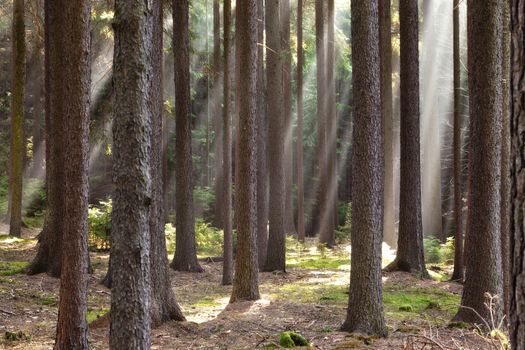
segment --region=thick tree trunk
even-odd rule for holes
[[[37,253],[27,270],[30,275],[46,272],[54,277],[59,277],[61,273],[62,251],[62,244],[65,221],[64,208],[65,198],[62,186],[65,181],[64,168],[66,147],[62,140],[66,134],[65,125],[65,87],[63,83],[67,78],[64,68],[63,44],[61,31],[66,26],[65,19],[61,14],[61,9],[53,2],[45,1],[45,101],[46,171],[46,190],[47,206],[44,227],[38,238],[38,248]]]
[[[352,64],[354,68],[353,80],[354,108],[354,121],[352,159],[354,163],[352,176],[353,180],[352,187],[353,208],[351,267],[349,302],[346,319],[341,329],[346,331],[377,335],[382,337],[387,335],[382,299],[381,251],[383,227],[383,140],[382,129],[379,42],[378,7],[378,0],[352,0]]]
[[[292,119],[292,77],[291,73],[292,67],[292,58],[290,42],[290,35],[291,15],[290,0],[280,0],[280,6],[281,32],[281,37],[283,60],[283,76],[282,80],[283,86],[282,91],[283,95],[284,121],[284,158],[283,162],[284,166],[285,186],[285,192],[284,225],[286,234],[295,234],[296,232],[294,221],[294,215],[292,191],[293,183],[293,164]]]
[[[156,0],[153,4],[153,34],[150,58],[153,70],[150,82],[149,111],[151,118],[151,146],[150,159],[151,165],[152,197],[149,221],[150,239],[151,244],[150,249],[151,294],[150,313],[152,327],[156,327],[169,320],[181,321],[185,320],[180,308],[176,301],[174,293],[170,283],[165,233],[163,192],[162,157],[162,143],[163,97],[162,81],[163,71],[163,12],[162,1]]]
[[[502,73],[503,77],[502,84],[502,139],[501,162],[501,238],[502,257],[503,285],[504,292],[503,296],[506,318],[509,314],[510,286],[510,278],[511,272],[510,263],[510,203],[511,199],[510,192],[510,149],[511,145],[510,136],[510,43],[510,1],[503,1],[503,48]]]
[[[462,124],[461,117],[461,78],[460,45],[460,7],[459,9],[460,0],[454,0],[453,5],[453,63],[454,85],[454,134],[453,138],[454,156],[454,219],[455,223],[454,246],[454,269],[451,279],[454,281],[463,281],[464,275],[463,238],[463,222],[462,217],[463,203],[462,184],[461,180],[462,174],[462,157],[461,128]]]
[[[297,174],[297,228],[299,241],[303,242],[305,238],[304,195],[304,176],[303,161],[304,148],[303,144],[304,112],[304,99],[303,82],[304,60],[303,35],[303,0],[298,0],[297,19],[297,95],[297,164],[296,172]]]
[[[269,176],[269,218],[269,234],[266,263],[263,271],[285,271],[285,230],[284,223],[285,209],[285,184],[284,153],[285,123],[283,109],[282,77],[283,67],[283,57],[281,48],[280,13],[278,0],[266,0],[266,18],[267,74],[267,96],[268,130],[268,148],[269,156],[268,160]]]
[[[511,210],[512,218],[510,224],[511,231],[510,248],[512,275],[510,281],[510,301],[509,305],[510,315],[510,341],[514,350],[525,350],[525,250],[524,246],[525,238],[525,225],[524,221],[525,213],[525,143],[523,132],[525,129],[525,8],[522,0],[512,0],[511,7],[511,22],[512,34],[511,57],[512,62],[511,73],[511,96],[512,102],[510,123],[511,127],[511,141],[512,145],[511,156]]]
[[[257,247],[256,242],[257,227],[256,198],[256,164],[257,158],[256,125],[257,121],[256,80],[257,74],[256,70],[257,54],[257,5],[256,0],[247,0],[237,3],[236,11],[237,43],[239,74],[237,89],[239,104],[239,122],[237,130],[237,138],[236,187],[235,206],[237,234],[237,254],[235,264],[235,277],[230,302],[245,300],[259,300]]]
[[[266,94],[264,72],[264,30],[265,26],[264,5],[264,0],[257,0],[257,15],[258,19],[257,26],[258,39],[257,76],[257,113],[258,117],[257,144],[257,241],[259,268],[262,269],[266,261],[268,240],[268,198],[269,194],[268,185],[268,154],[267,150],[268,128],[268,121],[266,111]]]
[[[114,172],[114,184],[111,243],[112,287],[110,335],[110,349],[145,349],[150,347],[150,311],[151,289],[150,266],[150,212],[152,204],[151,151],[151,115],[148,98],[151,93],[150,77],[153,73],[150,57],[153,38],[153,9],[144,2],[136,1],[116,0],[114,25],[115,35],[115,47],[113,65],[114,107],[113,142]]]
[[[173,43],[175,67],[175,99],[176,121],[176,215],[176,246],[174,258],[171,264],[172,268],[178,271],[203,272],[202,268],[198,263],[196,251],[195,224],[193,194],[193,176],[190,102],[190,85],[189,34],[188,22],[189,18],[189,0],[173,1]]]
[[[469,76],[470,132],[468,214],[465,247],[465,282],[460,308],[454,319],[458,321],[481,323],[480,316],[485,319],[494,318],[497,325],[502,316],[502,305],[497,304],[493,310],[488,310],[485,305],[487,293],[503,297],[503,283],[501,261],[501,204],[501,139],[502,117],[502,51],[503,7],[502,2],[488,2],[476,0],[468,0],[467,24],[469,56],[468,61]]]
[[[22,193],[23,171],[25,151],[24,132],[23,124],[24,116],[24,97],[25,73],[25,51],[26,47],[25,43],[24,4],[24,0],[15,0],[13,4],[12,39],[12,77],[11,130],[9,184],[9,235],[16,237],[21,237],[22,215]]]
[[[233,248],[232,225],[232,121],[230,109],[230,100],[231,96],[230,89],[230,68],[231,46],[231,0],[224,0],[223,10],[224,24],[224,70],[223,83],[224,87],[223,106],[223,121],[222,125],[223,129],[223,158],[222,171],[223,173],[222,182],[223,195],[222,200],[222,213],[224,232],[223,270],[222,285],[228,285],[232,284],[233,278]]]
[[[392,53],[391,30],[391,0],[379,0],[379,7],[380,46],[381,64],[381,88],[382,104],[383,126],[384,148],[385,179],[384,192],[384,225],[383,230],[385,243],[394,248],[397,244],[396,240],[394,210],[394,179],[393,175],[394,169],[394,164],[393,123],[392,77]]]
[[[421,206],[420,148],[420,122],[419,95],[418,20],[418,0],[408,0],[399,2],[400,32],[400,39],[401,45],[400,49],[401,63],[400,73],[401,133],[400,216],[397,257],[386,269],[387,271],[398,270],[418,273],[424,277],[428,276],[425,265],[423,249]]]
[[[60,16],[64,16],[66,27],[62,29],[61,36],[56,40],[62,40],[64,51],[60,53],[65,56],[65,65],[61,67],[66,73],[67,80],[62,82],[66,87],[66,93],[63,97],[67,102],[66,114],[64,117],[66,130],[65,137],[65,183],[61,184],[65,193],[65,210],[63,214],[66,218],[63,239],[62,267],[57,327],[56,350],[88,349],[87,328],[87,319],[88,246],[87,241],[88,230],[87,225],[88,203],[89,121],[90,89],[91,85],[90,54],[90,32],[91,2],[87,0],[71,0],[67,1],[59,1]]]

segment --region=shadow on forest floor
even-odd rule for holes
[[[319,349],[403,349],[419,349],[427,343],[427,348],[462,349],[477,349],[486,347],[484,340],[469,329],[450,327],[449,321],[456,311],[460,300],[461,284],[420,279],[407,273],[388,273],[383,275],[385,311],[390,335],[388,339],[375,339],[338,331],[345,316],[348,299],[349,267],[349,247],[342,247],[330,252],[312,243],[288,248],[288,272],[284,274],[260,273],[261,300],[254,302],[246,302],[228,306],[231,287],[220,285],[222,264],[210,262],[202,263],[205,273],[196,274],[171,271],[172,285],[188,322],[169,322],[152,332],[152,349],[191,349],[278,348],[279,334],[287,330],[297,331]],[[9,239],[0,237],[0,349],[51,349],[55,333],[59,281],[44,274],[28,277],[22,271],[34,254],[36,241],[32,239]],[[108,348],[108,314],[110,298],[110,291],[98,283],[106,273],[108,253],[91,253],[94,274],[89,277],[88,318],[90,324],[89,339],[92,350]],[[451,267],[434,267],[443,277]],[[6,340],[6,332],[17,335],[15,340]]]

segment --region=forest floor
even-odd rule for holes
[[[499,342],[480,336],[476,330],[448,323],[456,311],[460,300],[461,284],[445,282],[450,266],[429,266],[434,279],[422,280],[413,275],[397,272],[383,274],[385,312],[390,336],[385,339],[376,339],[356,334],[349,334],[338,330],[345,317],[348,294],[349,272],[349,245],[330,251],[317,247],[312,242],[305,245],[296,245],[288,248],[288,272],[283,274],[261,273],[260,278],[261,299],[256,302],[246,302],[228,305],[231,287],[220,285],[222,266],[220,262],[202,261],[205,272],[196,274],[171,271],[172,286],[188,322],[169,322],[154,330],[152,336],[152,349],[266,349],[279,348],[279,334],[287,329],[300,333],[317,349],[504,349]],[[0,235],[0,349],[52,349],[55,333],[59,280],[46,275],[28,276],[22,272],[35,254],[35,230],[25,230],[25,239],[14,239]],[[108,253],[90,253],[94,274],[89,277],[88,313],[90,349],[104,349],[108,348],[110,291],[99,283],[107,269]],[[0,232],[6,232],[6,227],[0,226]],[[386,251],[386,260],[391,252]]]

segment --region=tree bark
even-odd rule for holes
[[[71,0],[67,1],[59,1],[60,16],[64,16],[66,27],[62,29],[61,36],[57,39],[63,42],[64,51],[60,53],[65,57],[63,69],[66,73],[67,80],[60,82],[66,86],[66,95],[62,96],[67,102],[64,119],[66,131],[65,135],[65,183],[60,184],[66,194],[64,206],[65,212],[60,214],[66,216],[63,239],[62,267],[58,311],[57,333],[55,349],[73,350],[88,349],[87,328],[87,305],[88,259],[87,226],[88,204],[89,134],[89,114],[91,79],[90,58],[90,32],[91,2],[86,0]]]
[[[61,273],[62,251],[62,245],[65,220],[64,212],[65,194],[62,187],[65,181],[64,168],[66,148],[63,139],[66,134],[65,125],[65,87],[63,83],[67,78],[63,68],[65,56],[61,54],[64,50],[61,31],[66,26],[64,17],[61,10],[55,2],[45,1],[45,97],[46,177],[46,191],[47,205],[44,226],[38,237],[38,248],[37,253],[27,270],[29,275],[45,272],[54,277],[60,277]]]
[[[149,109],[151,89],[150,78],[153,73],[150,57],[153,38],[153,9],[150,4],[140,1],[116,0],[114,21],[115,43],[113,66],[114,105],[113,146],[114,167],[113,172],[114,185],[111,241],[112,296],[111,300],[110,349],[145,349],[150,347],[150,317],[151,289],[150,266],[150,212],[152,204],[151,151],[151,121],[152,115]]]
[[[267,85],[268,139],[273,141],[268,143],[268,168],[272,169],[269,173],[269,204],[269,234],[266,263],[263,271],[285,271],[285,202],[285,178],[284,161],[285,123],[283,109],[282,79],[283,75],[283,57],[281,48],[280,13],[278,0],[266,0],[266,18],[267,74]]]
[[[418,5],[417,0],[408,0],[399,2],[400,32],[400,58],[401,62],[400,75],[401,131],[400,216],[397,257],[385,270],[389,271],[398,270],[417,273],[424,277],[428,277],[424,259],[421,209],[420,144],[419,74],[418,33]]]
[[[257,5],[256,0],[247,0],[237,3],[236,11],[237,43],[239,75],[242,79],[237,79],[237,91],[239,102],[239,121],[237,132],[236,191],[235,201],[236,225],[238,234],[237,243],[237,254],[235,262],[235,277],[230,302],[259,299],[257,247],[256,242],[257,217],[256,208],[256,175],[257,147],[256,137],[257,109],[256,93],[257,61]]]
[[[394,179],[393,174],[394,170],[393,133],[393,111],[392,88],[392,49],[391,26],[391,0],[379,0],[380,51],[381,59],[381,88],[382,104],[383,126],[384,150],[385,179],[384,192],[384,221],[383,234],[385,242],[391,247],[396,247],[396,240],[394,210]]]
[[[24,158],[25,153],[24,130],[24,101],[25,69],[25,52],[26,46],[25,42],[24,5],[24,0],[15,0],[13,4],[12,39],[12,82],[11,125],[10,162],[9,181],[9,236],[21,237],[22,215],[22,190]]]
[[[480,322],[480,316],[485,319],[494,318],[497,325],[502,316],[502,305],[496,305],[493,310],[488,310],[485,305],[487,293],[499,296],[500,300],[503,294],[503,283],[501,261],[501,140],[502,118],[502,51],[503,7],[502,2],[468,0],[467,23],[469,56],[468,60],[469,78],[470,132],[468,214],[465,247],[465,281],[460,308],[454,319],[465,322]]]
[[[353,180],[352,187],[353,208],[351,266],[349,302],[346,319],[341,330],[376,335],[382,337],[387,335],[386,323],[384,317],[382,298],[381,250],[383,229],[383,168],[384,164],[383,153],[383,138],[382,129],[379,45],[378,0],[352,0],[352,64],[354,68],[353,81],[354,107],[354,121],[352,159],[354,163],[352,176]]]
[[[512,0],[511,5],[511,63],[511,93],[512,105],[510,110],[511,142],[511,212],[512,216],[510,224],[511,233],[510,246],[510,251],[512,274],[510,282],[510,301],[509,305],[510,317],[510,340],[513,350],[525,350],[525,249],[524,245],[525,239],[525,225],[524,220],[525,212],[525,141],[522,136],[525,129],[525,9],[522,0]]]
[[[224,232],[223,270],[222,285],[228,285],[232,284],[233,278],[233,248],[232,225],[232,124],[230,108],[230,100],[231,96],[230,87],[230,67],[231,45],[231,0],[224,0],[223,10],[224,24],[224,69],[223,84],[224,88],[223,105],[223,142],[222,187],[223,191],[222,204],[222,213]]]
[[[461,130],[462,123],[461,118],[461,78],[460,45],[460,0],[454,0],[453,5],[453,63],[454,85],[454,129],[453,133],[454,161],[454,218],[455,224],[454,247],[454,268],[451,280],[456,281],[463,281],[464,275],[463,238],[463,222],[462,218],[463,202],[462,184],[461,180],[462,176],[462,153]]]
[[[268,240],[268,198],[269,194],[268,185],[268,154],[267,150],[268,128],[268,120],[266,112],[266,91],[264,75],[264,31],[265,27],[264,4],[264,0],[257,0],[257,15],[258,19],[257,26],[258,43],[257,72],[257,114],[258,116],[257,135],[257,211],[258,215],[257,220],[257,241],[259,268],[262,269],[266,261]]]
[[[162,143],[163,97],[162,81],[163,71],[163,4],[161,0],[155,0],[152,4],[153,28],[151,54],[152,73],[148,108],[151,116],[151,144],[150,159],[151,165],[152,197],[149,220],[150,240],[151,244],[150,248],[151,298],[150,308],[151,326],[156,327],[169,320],[184,321],[185,319],[177,302],[170,282],[165,233],[163,192],[162,155]]]
[[[296,170],[297,176],[297,228],[299,241],[304,242],[305,238],[304,195],[304,176],[303,161],[304,148],[303,144],[304,112],[304,99],[303,82],[304,60],[303,33],[303,0],[298,0],[297,5],[297,74],[297,156],[297,166]]]
[[[284,123],[284,158],[283,162],[284,166],[285,186],[285,193],[284,198],[285,202],[284,215],[284,223],[285,233],[290,234],[295,234],[296,232],[294,221],[294,213],[292,192],[293,182],[293,164],[292,119],[292,77],[291,73],[292,67],[292,58],[290,42],[290,35],[291,15],[290,0],[280,0],[280,6],[281,32],[281,47],[283,58],[283,76],[282,81],[283,105],[284,111],[283,115]]]
[[[193,177],[190,102],[190,80],[189,37],[188,23],[189,19],[189,0],[173,1],[173,41],[175,68],[175,94],[176,128],[176,163],[177,167],[176,180],[176,248],[171,267],[178,271],[203,272],[202,268],[198,263],[196,251],[194,207],[193,203]]]

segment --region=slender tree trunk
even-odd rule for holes
[[[455,224],[454,247],[454,270],[451,279],[458,281],[463,281],[464,275],[463,244],[463,222],[462,218],[463,202],[461,178],[462,174],[462,157],[461,128],[462,124],[461,117],[461,84],[460,39],[460,19],[459,15],[460,11],[460,0],[454,0],[453,5],[453,60],[454,82],[454,134],[453,138],[454,156],[454,216]]]
[[[162,87],[163,65],[163,2],[159,0],[154,0],[152,9],[153,25],[152,44],[150,58],[152,66],[152,71],[149,101],[149,112],[151,116],[151,146],[150,159],[151,165],[152,197],[149,220],[150,240],[151,244],[150,248],[151,298],[150,308],[151,326],[156,327],[169,320],[183,321],[185,319],[179,306],[176,301],[174,293],[170,283],[165,233],[163,193],[162,150],[163,91]]]
[[[231,0],[224,0],[223,10],[224,24],[224,67],[223,84],[224,88],[223,105],[223,144],[222,185],[223,192],[222,203],[222,213],[224,232],[224,247],[223,258],[224,256],[222,282],[223,286],[232,284],[233,278],[233,248],[232,225],[232,124],[230,108],[230,100],[231,96],[230,89],[230,67],[231,45]]]
[[[400,76],[401,106],[401,133],[400,218],[397,257],[386,269],[387,271],[398,270],[420,273],[424,278],[428,276],[425,265],[423,250],[421,207],[420,149],[420,119],[419,98],[418,17],[418,0],[408,0],[399,2],[400,32],[400,38],[401,46],[400,50],[401,62]]]
[[[150,212],[152,204],[151,151],[151,123],[152,115],[149,109],[151,88],[149,80],[153,73],[151,62],[151,50],[153,39],[153,9],[144,2],[136,1],[116,0],[114,25],[115,35],[115,47],[113,65],[114,107],[113,142],[114,172],[114,184],[111,244],[112,286],[110,336],[110,349],[145,349],[150,347],[150,310],[151,294],[150,261]]]
[[[256,208],[256,166],[257,156],[256,127],[257,119],[256,82],[257,72],[256,68],[257,56],[257,5],[256,0],[247,0],[237,3],[236,12],[237,43],[239,74],[243,79],[239,79],[237,85],[237,91],[239,102],[239,122],[237,130],[237,136],[236,189],[235,203],[237,235],[237,255],[235,263],[235,277],[230,302],[245,300],[259,300],[257,247],[256,242],[257,217]]]
[[[37,253],[27,270],[30,275],[46,272],[54,277],[59,277],[61,273],[62,251],[62,245],[65,220],[64,210],[65,194],[63,187],[65,180],[64,170],[66,145],[63,141],[65,133],[65,99],[66,91],[63,82],[68,79],[64,69],[65,61],[63,42],[60,38],[64,36],[61,32],[66,25],[62,10],[55,2],[45,1],[45,100],[46,164],[46,190],[47,206],[44,227],[38,238],[38,248]]]
[[[502,2],[482,2],[478,0],[468,0],[467,24],[469,56],[468,60],[469,76],[470,130],[470,145],[468,211],[466,240],[465,245],[465,282],[460,308],[454,319],[459,321],[480,323],[480,316],[485,319],[494,318],[497,325],[502,316],[502,305],[496,305],[493,310],[488,310],[485,305],[487,293],[501,297],[503,293],[503,283],[501,261],[501,154],[502,102],[503,12]]]
[[[297,223],[298,237],[299,241],[304,242],[305,236],[304,200],[304,189],[303,158],[304,148],[303,144],[304,112],[304,100],[303,81],[304,59],[303,36],[303,0],[298,0],[297,5],[298,6],[297,13],[297,89],[297,167],[296,171],[297,175]]]
[[[214,132],[215,133],[214,144],[215,194],[215,212],[214,227],[224,228],[223,220],[222,216],[223,212],[222,208],[224,192],[222,188],[223,180],[222,166],[223,158],[222,150],[223,137],[221,125],[222,118],[221,97],[221,74],[223,69],[222,65],[220,27],[221,29],[220,12],[220,0],[213,0],[213,36],[214,40],[213,59],[213,89],[212,100]]]
[[[174,258],[171,267],[178,271],[203,272],[202,268],[198,263],[196,251],[194,207],[193,202],[193,174],[191,136],[190,88],[189,31],[188,27],[189,15],[189,0],[173,1],[173,41],[175,68],[175,98],[176,120],[176,162],[177,166],[176,183],[176,248]]]
[[[292,63],[292,59],[290,41],[290,28],[291,22],[290,17],[290,0],[280,0],[280,7],[281,31],[281,47],[283,58],[283,76],[282,80],[283,86],[282,90],[283,96],[283,105],[284,111],[283,115],[284,121],[284,159],[285,193],[284,197],[285,202],[284,221],[285,233],[290,234],[295,234],[296,232],[294,221],[294,214],[292,193],[293,181],[293,163],[292,130],[292,96],[291,87],[292,81],[291,77]]]
[[[509,316],[510,284],[511,273],[510,262],[510,203],[511,199],[510,192],[510,149],[511,145],[510,136],[510,43],[510,1],[503,1],[503,52],[502,71],[503,77],[502,94],[502,136],[501,165],[501,242],[502,254],[503,286],[504,292],[503,297],[505,309],[505,315]]]
[[[284,225],[285,207],[285,184],[284,153],[285,123],[283,111],[282,77],[283,67],[283,57],[281,48],[280,15],[278,0],[266,0],[266,21],[267,71],[267,84],[268,140],[272,140],[268,144],[269,157],[268,161],[269,175],[269,223],[269,235],[267,255],[264,271],[285,271],[285,229]]]
[[[257,15],[258,19],[257,26],[258,44],[257,49],[258,53],[257,62],[257,105],[258,125],[257,136],[257,196],[257,241],[259,268],[262,269],[266,261],[268,240],[268,197],[269,193],[268,188],[268,168],[267,164],[268,160],[267,144],[268,134],[268,121],[266,111],[266,93],[264,75],[264,30],[265,26],[264,5],[264,0],[257,0]]]
[[[22,215],[22,189],[24,157],[25,153],[24,130],[23,125],[24,121],[24,101],[25,69],[25,51],[26,47],[25,43],[24,4],[24,0],[15,0],[13,4],[12,39],[12,82],[11,125],[11,131],[9,185],[9,235],[16,237],[21,237]]]
[[[394,170],[393,121],[392,78],[392,51],[391,28],[391,0],[379,0],[379,7],[380,46],[381,64],[381,88],[382,104],[383,126],[384,148],[385,179],[384,192],[384,228],[383,226],[384,239],[389,246],[395,247],[397,243],[396,241],[394,211],[394,179],[393,174]]]
[[[63,41],[65,64],[62,69],[66,71],[67,80],[62,82],[66,87],[67,94],[63,96],[67,103],[66,114],[64,118],[66,124],[65,143],[65,185],[63,189],[67,194],[64,205],[65,209],[64,216],[67,217],[63,237],[63,247],[59,305],[58,310],[57,335],[55,349],[73,350],[88,349],[87,328],[87,319],[88,246],[87,238],[89,146],[89,114],[91,79],[90,60],[90,32],[91,2],[87,0],[71,0],[67,1],[59,1],[61,14],[66,19],[67,27],[63,29],[62,34],[58,39]]]
[[[523,219],[525,215],[525,142],[522,135],[525,128],[525,8],[522,0],[511,0],[511,23],[512,33],[511,58],[512,62],[511,73],[511,96],[512,102],[510,122],[511,128],[511,194],[511,210],[512,216],[510,224],[511,231],[510,250],[512,274],[510,282],[510,301],[509,305],[510,315],[510,341],[514,350],[525,350],[525,313],[523,312],[525,304],[525,250],[522,245],[525,240],[525,223]]]
[[[354,163],[352,189],[353,207],[351,267],[349,302],[346,319],[341,329],[346,331],[377,335],[382,337],[387,335],[386,323],[384,317],[382,298],[381,250],[383,229],[383,165],[383,144],[381,102],[379,29],[378,18],[378,0],[352,0],[352,64],[354,68],[353,81],[354,106],[353,153],[352,159]]]

